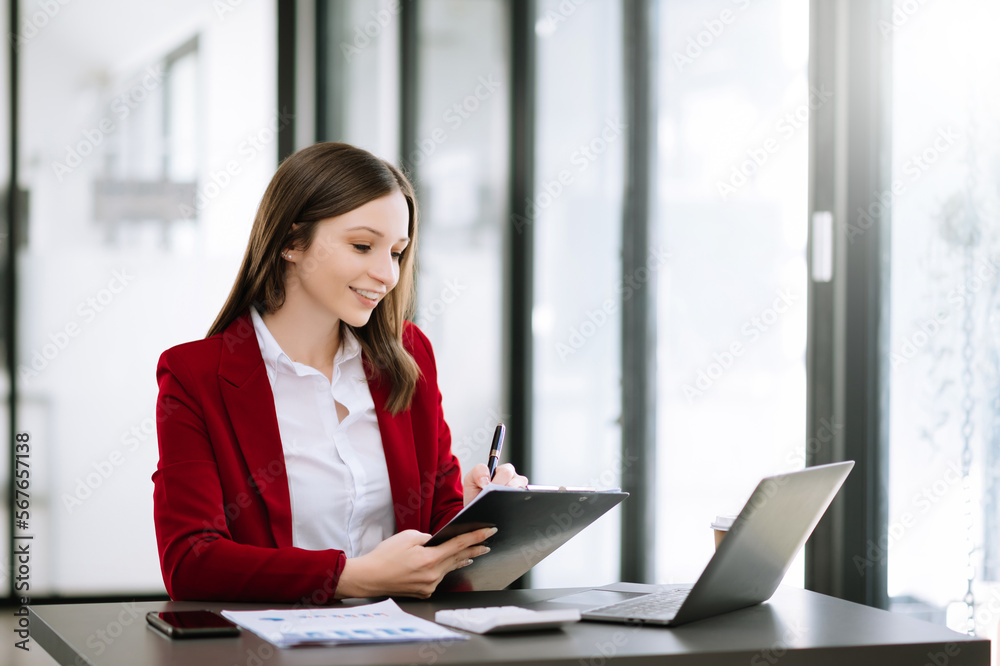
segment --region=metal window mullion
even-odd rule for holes
[[[506,252],[505,289],[505,319],[509,326],[504,337],[504,358],[508,359],[506,370],[506,399],[511,439],[518,444],[509,448],[510,459],[519,472],[531,478],[533,455],[533,349],[532,312],[534,301],[534,229],[529,204],[533,199],[535,188],[537,44],[535,34],[536,5],[534,0],[509,3],[511,59],[510,72],[510,131],[509,222],[505,231]],[[521,586],[530,586],[530,571],[515,584]]]
[[[656,274],[650,266],[651,234],[656,141],[655,34],[657,24],[652,0],[628,0],[623,4],[624,73],[627,137],[625,162],[626,166],[622,230],[622,284],[640,284],[631,296],[622,300],[621,365],[621,423],[622,487],[632,495],[622,507],[620,569],[622,581],[653,582],[655,578],[655,557],[656,387]]]
[[[16,467],[14,442],[17,431],[18,388],[15,370],[17,357],[17,272],[16,268],[17,248],[21,241],[18,231],[19,214],[18,203],[19,79],[19,46],[14,38],[8,41],[8,68],[9,122],[8,126],[9,164],[9,173],[6,196],[6,260],[4,286],[5,315],[3,324],[6,332],[6,370],[8,374],[8,456],[10,473],[7,486],[8,510],[3,518],[6,523],[8,538],[9,573],[12,572],[15,551],[14,526],[12,522],[15,492],[13,471]],[[19,1],[10,1],[8,17],[10,31],[13,35],[19,22]],[[8,575],[7,601],[12,604],[15,600],[14,575]]]
[[[815,211],[832,211],[835,219],[834,270],[831,283],[810,283],[807,410],[807,460],[810,465],[846,459],[855,460],[855,469],[807,545],[806,585],[809,589],[878,607],[887,607],[887,559],[873,550],[887,529],[887,464],[888,388],[881,364],[886,335],[881,321],[887,304],[888,268],[881,259],[888,245],[888,218],[884,216],[861,234],[848,229],[858,224],[851,213],[865,208],[889,181],[887,124],[891,78],[888,45],[877,28],[892,7],[887,0],[870,3],[844,0],[833,2],[814,0],[811,5],[810,83],[813,90],[832,90],[832,102],[813,110],[810,132],[810,220]]]
[[[419,194],[419,177],[418,168],[414,161],[408,161],[406,157],[417,142],[419,96],[419,21],[421,7],[420,0],[410,0],[400,5],[399,22],[399,88],[400,96],[399,137],[399,164],[405,168],[408,176]]]
[[[276,144],[278,164],[296,150],[296,59],[297,55],[296,40],[297,24],[296,1],[280,1],[276,2],[277,46],[276,62],[277,76],[277,113],[289,119],[278,127]]]
[[[316,22],[315,29],[316,50],[315,77],[315,125],[317,141],[344,141],[344,113],[343,104],[347,62],[336,45],[346,17],[347,4],[339,0],[316,0],[315,9]]]
[[[535,169],[536,91],[535,1],[511,3],[511,69],[510,224],[508,228],[507,309],[509,325],[507,346],[509,350],[508,402],[512,435],[519,444],[510,451],[512,462],[521,473],[530,476],[532,471],[533,343],[531,316],[534,299],[534,226],[524,221],[531,221],[528,203],[533,199]]]

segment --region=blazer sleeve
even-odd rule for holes
[[[154,476],[154,522],[164,583],[169,594],[175,600],[259,601],[316,604],[330,603],[346,561],[344,552],[336,550],[313,551],[292,547],[276,547],[270,531],[266,510],[250,477],[232,469],[232,460],[219,461],[212,440],[220,438],[221,403],[217,404],[210,385],[218,382],[215,371],[199,377],[184,363],[184,355],[175,348],[162,354],[157,371],[158,386],[157,425],[160,458]],[[238,525],[240,540],[236,540],[231,531]],[[224,492],[223,477],[229,482],[229,492]],[[241,479],[246,486],[234,493]],[[220,446],[218,453],[225,453],[225,446]]]

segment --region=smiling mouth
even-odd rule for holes
[[[386,294],[383,293],[359,289],[352,287],[349,288],[356,293],[369,300],[377,302]]]

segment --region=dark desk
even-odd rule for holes
[[[603,666],[607,664],[699,664],[753,666],[819,666],[989,665],[990,641],[972,638],[938,626],[799,589],[782,587],[768,603],[672,629],[582,622],[562,630],[491,637],[474,635],[467,641],[279,650],[247,631],[239,638],[172,641],[146,626],[145,613],[150,610],[208,608],[216,610],[276,607],[258,604],[158,602],[30,606],[31,638],[62,664],[105,666],[216,666],[436,664]],[[573,590],[521,590],[453,595],[429,601],[399,600],[405,611],[431,620],[436,609],[477,606],[522,605],[566,594]]]

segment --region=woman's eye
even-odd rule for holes
[[[394,260],[398,261],[400,260],[403,253],[404,252],[401,251],[397,252],[393,252],[391,253]]]
[[[355,249],[361,252],[365,252],[371,249],[369,245],[361,244],[353,244],[354,249]]]

